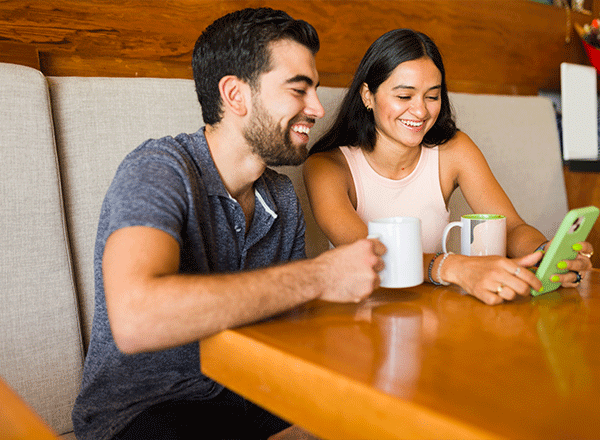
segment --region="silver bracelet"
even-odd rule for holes
[[[446,286],[450,285],[451,283],[442,280],[441,273],[441,269],[444,262],[449,255],[454,254],[453,252],[449,252],[444,254],[439,264],[436,272],[438,281],[441,285]]]

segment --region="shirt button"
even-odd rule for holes
[[[239,233],[240,231],[241,233],[241,227],[237,226],[235,227],[235,231]]]

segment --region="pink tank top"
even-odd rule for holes
[[[373,219],[397,216],[408,216],[421,218],[423,249],[424,253],[434,253],[442,250],[442,236],[444,228],[449,223],[449,212],[446,208],[439,180],[439,148],[422,148],[418,164],[409,176],[398,180],[389,179],[380,175],[371,168],[360,148],[346,147],[340,147],[348,164],[353,178],[357,196],[357,212],[360,218],[366,223]]]

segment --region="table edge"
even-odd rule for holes
[[[327,368],[288,353],[236,330],[226,330],[200,342],[201,369],[204,374],[264,408],[292,423],[300,426],[318,437],[330,439],[367,438],[389,439],[404,438],[426,438],[499,439],[500,435],[475,427],[417,404],[389,395]],[[365,403],[361,408],[344,405],[350,400],[358,397]],[[319,417],[315,417],[315,411],[319,408],[323,409]],[[335,387],[330,386],[332,381],[336,383]],[[305,392],[310,386],[310,393]]]

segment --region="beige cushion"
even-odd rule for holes
[[[526,222],[536,227],[549,238],[553,236],[568,209],[558,132],[554,110],[551,101],[545,97],[527,96],[510,96],[450,93],[450,98],[456,112],[458,127],[472,138],[484,154],[495,176],[513,203],[517,211]],[[450,209],[453,220],[471,211],[458,191],[452,198]]]
[[[59,433],[72,430],[70,412],[80,385],[83,357],[76,300],[62,206],[62,200],[47,85],[44,78],[39,71],[26,67],[0,63],[0,162],[2,166],[0,193],[1,204],[0,261],[0,375]]]
[[[149,138],[197,131],[203,124],[193,81],[179,79],[48,77],[51,94],[58,152],[60,161],[64,196],[78,290],[80,294],[85,347],[89,344],[94,305],[93,253],[100,209],[106,192],[117,168],[125,155]]]

